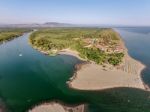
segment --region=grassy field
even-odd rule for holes
[[[60,50],[68,48],[71,49],[78,51],[81,57],[95,62],[98,64],[109,63],[107,64],[118,65],[120,62],[121,64],[122,59],[124,56],[124,54],[122,50],[116,50],[117,48],[118,45],[119,47],[121,40],[119,34],[114,31],[115,30],[110,29],[106,29],[90,28],[65,28],[53,28],[49,29],[42,29],[37,31],[32,34],[30,38],[30,42],[32,45],[40,50],[47,52],[50,54],[54,54],[60,51]]]
[[[0,43],[4,41],[8,41],[20,36],[24,33],[32,30],[26,29],[0,29]]]

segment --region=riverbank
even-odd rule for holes
[[[27,112],[85,112],[86,108],[85,110],[85,105],[71,106],[66,105],[56,102],[53,102],[49,103],[45,103],[35,107]]]

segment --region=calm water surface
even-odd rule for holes
[[[73,104],[71,105],[85,103],[88,105],[87,111],[92,112],[150,112],[150,93],[139,89],[129,88],[117,88],[100,91],[92,91],[94,92],[86,91],[79,91],[68,88],[66,81],[73,75],[74,69],[74,65],[80,62],[77,58],[70,56],[63,55],[59,55],[54,57],[46,56],[33,49],[28,43],[29,34],[22,35],[23,36],[11,41],[4,44],[0,45],[0,98],[7,107],[9,112],[24,112],[35,105],[42,103],[40,102],[59,100],[67,104]],[[132,31],[128,29],[117,29],[120,33],[125,41],[131,55],[131,56],[147,65],[148,65],[150,56],[148,52],[148,46],[150,49],[150,45],[148,45],[148,40],[150,43],[150,37],[149,33],[144,33]],[[143,78],[146,83],[150,82],[150,79],[148,73],[148,68],[143,71]],[[22,57],[19,57],[19,53],[23,55]]]
[[[150,28],[146,27],[148,28],[122,28],[118,30],[123,39],[124,39],[126,46],[128,49],[129,54],[134,58],[138,60],[144,64],[147,68],[143,70],[142,75],[142,79],[143,77],[144,82],[150,86]]]

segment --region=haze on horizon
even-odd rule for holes
[[[48,0],[17,0],[1,0],[0,3],[0,24],[15,24],[30,23],[34,23],[57,22],[67,23],[78,24],[93,24],[114,25],[124,25],[145,26],[150,26],[150,0]]]

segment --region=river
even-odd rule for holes
[[[82,91],[70,89],[66,83],[73,74],[75,65],[81,61],[74,57],[65,55],[58,55],[54,57],[46,56],[35,50],[29,45],[28,40],[30,33],[27,33],[22,36],[6,43],[0,45],[0,98],[6,106],[9,112],[24,112],[34,106],[43,102],[48,102],[58,100],[62,102],[71,105],[84,103],[88,105],[87,110],[90,112],[133,112],[149,112],[150,110],[149,105],[150,107],[150,93],[139,89],[129,88],[117,88],[100,91]],[[149,47],[147,38],[149,39],[150,41],[150,36],[144,36],[150,34],[139,33],[125,29],[118,29],[125,42],[131,56],[147,65],[149,60],[150,56],[148,52]],[[150,82],[150,79],[146,68],[142,73],[142,76],[145,82]],[[133,42],[135,42],[138,48],[134,48]],[[136,35],[140,35],[148,38],[138,37],[136,37]],[[144,54],[140,55],[142,51],[144,45]],[[133,40],[130,40],[130,36],[133,37]]]

